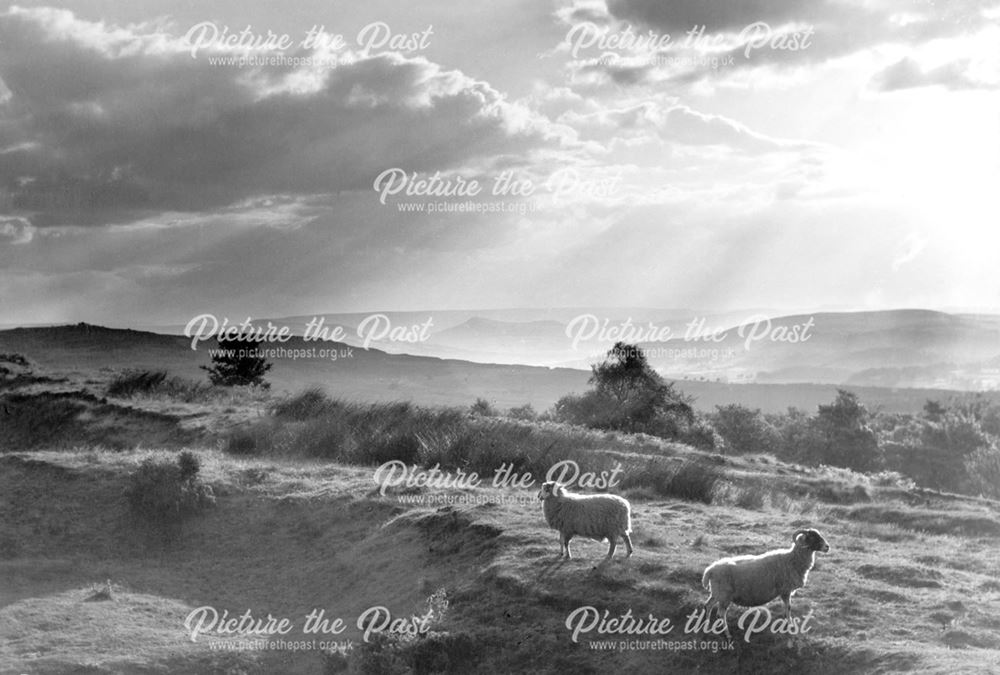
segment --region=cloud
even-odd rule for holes
[[[833,0],[817,0],[805,4],[798,0],[743,0],[739,3],[728,0],[672,0],[668,3],[657,0],[608,0],[608,10],[618,18],[651,26],[678,31],[686,31],[695,26],[706,26],[709,31],[740,31],[747,25],[760,21],[765,21],[772,24],[807,20],[815,22],[824,22],[838,19],[854,9],[852,4]]]
[[[819,0],[805,4],[792,0],[748,0],[734,3],[727,0],[607,0],[608,16],[599,22],[585,17],[587,13],[564,8],[556,16],[569,27],[561,51],[572,54],[571,44],[587,46],[576,51],[568,66],[573,83],[592,88],[605,84],[616,87],[685,86],[733,81],[742,70],[768,75],[757,83],[782,83],[781,75],[881,46],[922,46],[934,40],[978,35],[995,26],[996,0],[958,0],[953,3],[915,3],[908,0],[883,0],[861,3],[850,0]],[[597,40],[596,35],[611,36],[611,41]]]
[[[737,121],[721,115],[703,113],[681,104],[662,106],[660,101],[646,101],[620,108],[609,108],[583,113],[568,111],[557,119],[578,130],[583,138],[595,138],[608,141],[634,138],[643,139],[654,145],[654,139],[682,146],[722,146],[731,150],[753,153],[800,150],[820,147],[816,144],[800,141],[773,138],[754,131]]]
[[[956,90],[997,88],[1000,83],[977,78],[971,71],[971,60],[965,59],[949,62],[930,68],[923,68],[917,61],[910,57],[904,57],[875,75],[872,79],[872,86],[884,92],[934,86],[941,86],[947,89]]]
[[[559,147],[564,139],[541,118],[508,101],[487,83],[423,59],[394,53],[358,55],[336,66],[310,64],[249,68],[211,64],[212,50],[203,50],[193,59],[185,42],[159,24],[114,25],[85,21],[64,10],[14,8],[0,15],[0,78],[11,95],[0,106],[0,189],[5,189],[14,211],[29,214],[36,225],[123,223],[153,211],[213,209],[259,194],[322,194],[367,187],[374,176],[387,167],[401,166],[411,170],[442,170],[500,154],[528,154],[538,148]],[[305,58],[324,56],[316,51],[285,55]]]

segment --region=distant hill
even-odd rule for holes
[[[346,344],[359,345],[369,336],[370,346],[385,352],[494,364],[514,364],[587,370],[618,340],[641,345],[654,367],[665,376],[709,381],[751,383],[804,383],[987,391],[1000,389],[1000,316],[948,313],[918,309],[859,312],[822,312],[782,316],[754,309],[721,313],[701,313],[694,310],[634,308],[562,308],[558,309],[359,313],[319,315],[328,327],[341,326]],[[270,320],[300,334],[312,316],[294,316]],[[411,330],[427,325],[419,341],[392,339],[390,330]],[[183,325],[154,329],[161,333],[182,333]]]
[[[268,378],[277,390],[296,391],[317,383],[334,395],[360,400],[409,400],[426,405],[469,405],[480,396],[503,408],[530,403],[538,410],[547,409],[564,394],[587,391],[589,371],[516,365],[482,364],[461,360],[387,353],[381,350],[352,348],[338,343],[306,343],[297,337],[282,346],[287,350],[338,349],[338,358],[276,358]],[[0,352],[21,352],[42,366],[85,374],[103,369],[166,369],[172,373],[203,381],[206,376],[198,367],[210,363],[207,341],[193,351],[187,338],[141,331],[78,324],[65,326],[0,330]],[[835,398],[835,384],[753,384],[723,383],[697,379],[678,379],[678,387],[696,397],[696,407],[707,410],[726,403],[741,403],[769,411],[781,411],[790,406],[810,410]],[[945,399],[955,392],[923,388],[901,389],[850,385],[866,403],[892,411],[918,411],[928,398]]]

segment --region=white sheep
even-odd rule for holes
[[[795,531],[792,548],[769,551],[760,555],[746,555],[724,558],[713,563],[705,569],[702,580],[703,587],[710,590],[710,597],[705,601],[706,619],[710,616],[713,607],[719,607],[719,615],[725,620],[731,603],[747,607],[764,605],[776,598],[780,597],[785,607],[786,617],[791,618],[790,597],[798,589],[805,585],[807,576],[813,565],[816,551],[827,553],[831,549],[820,533],[814,529]],[[730,636],[727,622],[725,634]]]
[[[623,538],[627,551],[627,557],[631,556],[633,551],[630,535],[632,531],[630,505],[627,500],[617,495],[605,494],[582,495],[568,492],[564,486],[554,481],[543,483],[537,497],[543,501],[543,509],[546,521],[550,527],[559,531],[561,536],[561,546],[560,557],[571,558],[570,543],[574,536],[583,536],[599,541],[607,539],[610,545],[605,562],[610,561],[616,549],[618,537]]]

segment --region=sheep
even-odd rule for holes
[[[816,551],[828,553],[831,547],[816,529],[797,530],[793,536],[793,546],[789,549],[773,550],[760,555],[747,555],[724,558],[713,563],[705,569],[702,579],[703,588],[710,590],[710,595],[704,605],[706,609],[706,619],[710,616],[713,607],[719,607],[719,615],[725,620],[731,603],[749,607],[763,605],[778,597],[783,601],[787,618],[791,618],[790,596],[798,589],[805,585],[808,573],[812,569]],[[731,637],[727,621],[725,631],[727,637]]]
[[[542,484],[537,498],[543,502],[543,510],[547,524],[560,532],[561,538],[560,558],[571,559],[570,543],[572,538],[577,535],[600,541],[606,539],[610,542],[605,562],[610,562],[616,549],[618,537],[623,538],[627,551],[626,559],[632,555],[633,549],[630,537],[632,531],[630,502],[620,496],[608,494],[581,495],[568,492],[564,486],[554,481],[549,481]]]

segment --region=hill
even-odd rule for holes
[[[281,347],[301,352],[323,349],[337,352],[337,359],[319,357],[318,351],[308,358],[274,358],[275,365],[268,378],[277,390],[296,391],[311,385],[320,385],[331,394],[364,401],[407,400],[426,405],[468,405],[480,396],[503,408],[531,403],[537,410],[545,410],[567,393],[586,391],[589,372],[575,369],[475,363],[461,360],[387,353],[377,349],[366,350],[339,343],[307,343],[295,336]],[[128,368],[157,370],[163,368],[177,375],[202,380],[206,377],[198,367],[209,363],[209,342],[202,343],[193,351],[187,337],[79,324],[67,326],[20,328],[0,332],[0,352],[19,352],[48,368],[64,372],[86,374]],[[834,398],[837,386],[828,384],[764,384],[715,382],[698,379],[677,380],[681,389],[696,398],[695,406],[705,411],[729,403],[741,403],[770,412],[781,412],[792,406],[809,410]],[[892,388],[849,385],[869,406],[902,412],[917,412],[928,399],[946,399],[956,393],[945,389]],[[1000,393],[991,393],[987,396],[1000,399]]]
[[[0,432],[0,673],[292,673],[597,673],[626,668],[632,672],[989,673],[1000,657],[997,541],[1000,536],[1000,502],[916,488],[901,476],[786,464],[766,455],[726,457],[650,437],[418,407],[334,402],[310,392],[296,397],[169,384],[153,395],[109,395],[109,371],[35,372],[10,356],[5,363],[24,372],[5,377]],[[806,585],[793,599],[796,634],[774,620],[779,608],[730,612],[731,642],[700,621],[701,572],[713,559],[787,546],[796,529],[819,528],[833,548],[819,557]],[[606,545],[577,540],[573,560],[558,559],[558,535],[547,527],[536,494],[541,481],[562,466],[574,474],[564,478],[576,491],[613,490],[631,500],[635,555],[600,565]],[[172,338],[77,326],[73,344],[77,350],[96,338],[121,357],[134,342],[146,340],[170,354]]]

